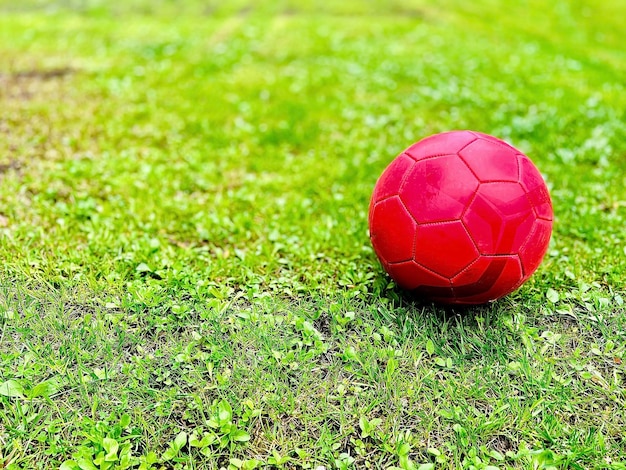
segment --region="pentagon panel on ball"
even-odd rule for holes
[[[410,146],[390,163],[377,182],[371,199],[369,217],[370,236],[374,249],[384,268],[399,286],[419,296],[436,302],[452,304],[480,304],[501,298],[521,286],[539,266],[547,250],[552,230],[553,212],[548,190],[542,176],[529,158],[518,150],[496,137],[474,131],[453,131],[430,136]]]

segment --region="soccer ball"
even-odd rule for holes
[[[528,157],[505,142],[492,136],[472,131],[452,131],[428,137],[409,147],[391,162],[376,183],[369,209],[370,238],[376,253],[386,271],[399,286],[432,301],[450,304],[479,304],[495,300],[512,292],[528,279],[539,266],[547,250],[552,230],[553,210],[547,187],[540,173]]]

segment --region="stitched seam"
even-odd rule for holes
[[[451,287],[451,280],[449,277],[445,276],[426,266],[416,261],[414,261],[418,266],[442,279],[446,280],[449,282]]]
[[[414,262],[414,258],[409,258],[404,260],[391,262],[386,263],[390,266],[394,266],[402,264],[409,262]]]

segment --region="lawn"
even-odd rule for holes
[[[250,1],[0,1],[0,469],[152,469],[477,469],[626,468],[626,53],[622,31],[626,8],[621,0],[495,1]],[[555,213],[554,232],[546,259],[533,277],[516,292],[492,304],[468,308],[444,308],[403,293],[385,275],[368,241],[367,220],[369,199],[378,175],[399,152],[424,136],[452,129],[473,129],[503,138],[525,152],[540,169],[550,187]]]

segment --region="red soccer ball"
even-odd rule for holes
[[[430,136],[412,145],[391,162],[377,181],[370,204],[369,217],[370,236],[374,249],[384,268],[399,286],[433,301],[450,304],[478,304],[495,300],[517,289],[539,266],[547,250],[552,230],[553,210],[547,187],[540,173],[528,157],[503,141],[488,135],[471,131],[453,131]]]

